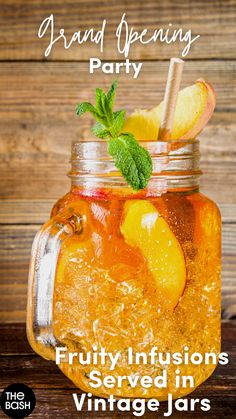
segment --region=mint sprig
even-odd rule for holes
[[[92,114],[96,121],[95,125],[91,129],[94,135],[99,138],[108,140],[108,152],[113,158],[116,166],[131,187],[135,190],[139,190],[145,188],[147,185],[152,173],[152,161],[150,155],[147,150],[140,146],[133,134],[124,132],[122,131],[125,123],[125,110],[113,111],[116,91],[118,83],[116,79],[112,84],[107,94],[97,87],[96,92],[96,105],[94,106],[88,102],[79,103],[76,107],[76,114],[80,116],[89,111]]]

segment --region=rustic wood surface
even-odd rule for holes
[[[151,34],[155,29],[163,28],[167,29],[172,22],[174,28],[192,29],[193,35],[200,35],[199,41],[193,44],[191,57],[196,59],[223,58],[235,58],[235,49],[234,45],[235,37],[235,0],[191,0],[187,1],[183,0],[150,0],[142,1],[110,0],[109,2],[97,0],[78,1],[68,0],[33,0],[3,0],[1,6],[0,35],[0,60],[42,60],[44,56],[44,51],[48,43],[49,35],[42,39],[36,38],[41,21],[54,12],[55,26],[55,36],[58,36],[59,28],[64,28],[69,39],[75,31],[88,29],[92,27],[96,30],[100,30],[103,19],[107,19],[105,46],[102,58],[106,60],[120,59],[120,55],[116,52],[115,35],[116,28],[120,21],[122,15],[125,11],[129,25],[140,31],[147,27]],[[177,43],[171,45],[167,48],[165,44],[151,44],[147,47],[142,45],[134,45],[131,50],[130,58],[138,60],[159,59],[165,59],[169,60],[170,56],[178,55],[183,47]],[[53,60],[85,60],[92,56],[101,56],[98,46],[91,44],[82,45],[78,49],[77,45],[65,51],[60,42],[54,48],[49,58]]]
[[[72,393],[82,394],[80,390],[75,388],[73,384],[63,375],[53,362],[44,360],[34,353],[27,342],[25,331],[25,324],[0,324],[0,338],[1,342],[0,357],[0,388],[3,389],[9,384],[17,382],[23,382],[34,390],[37,402],[36,407],[31,417],[34,418],[62,418],[68,419],[80,417],[82,418],[99,417],[106,419],[120,417],[130,418],[134,417],[132,413],[124,413],[116,411],[114,413],[106,412],[87,412],[86,408],[79,414],[76,412],[72,397]],[[209,398],[211,402],[211,410],[206,414],[198,409],[194,412],[184,412],[184,416],[199,419],[205,418],[220,419],[224,417],[231,419],[235,418],[236,401],[235,397],[236,389],[236,322],[230,321],[224,321],[222,324],[222,351],[228,352],[230,363],[226,366],[218,366],[213,375],[195,391],[191,394],[190,398]],[[183,412],[177,412],[170,417],[177,419],[183,418]],[[144,418],[157,418],[156,413],[145,413]],[[161,403],[160,416],[166,409],[166,403]]]
[[[91,56],[120,61],[123,57],[117,53],[115,42],[115,31],[124,11],[130,26],[139,31],[147,27],[150,33],[162,27],[166,30],[171,22],[174,28],[192,29],[194,36],[200,34],[199,40],[192,45],[185,67],[182,88],[201,77],[211,81],[217,91],[217,107],[213,118],[201,136],[202,167],[204,172],[201,182],[201,190],[219,205],[222,214],[223,228],[222,316],[227,319],[236,319],[236,146],[236,48],[236,0],[145,0],[112,0],[108,1],[94,0],[0,0],[0,247],[0,385],[1,389],[14,382],[24,382],[34,389],[38,403],[31,418],[61,418],[65,419],[99,417],[105,419],[123,417],[133,419],[133,414],[97,412],[93,413],[76,413],[72,397],[72,392],[80,393],[52,362],[46,361],[35,354],[28,344],[25,333],[25,314],[28,268],[32,240],[40,225],[47,220],[52,204],[69,189],[69,181],[66,177],[69,167],[70,142],[90,135],[91,118],[85,117],[79,121],[74,114],[76,101],[93,100],[95,86],[107,87],[115,76],[107,76],[99,72],[93,76],[88,74],[88,61]],[[130,112],[137,107],[145,108],[155,106],[163,97],[168,61],[171,56],[180,56],[184,44],[161,45],[157,43],[146,46],[136,44],[131,47],[129,59],[143,61],[143,69],[137,81],[123,74],[119,77],[120,83],[116,105],[124,107]],[[209,380],[197,389],[191,397],[210,398],[212,407],[207,416],[213,419],[235,418],[236,370],[236,322],[224,320],[222,326],[223,350],[229,352],[230,364],[226,367],[220,366]],[[90,43],[65,50],[60,41],[55,45],[49,58],[44,58],[44,52],[49,40],[49,34],[39,41],[37,34],[39,25],[50,13],[54,13],[56,35],[62,26],[69,38],[74,31],[92,28],[99,31],[103,18],[107,19],[105,49],[102,55],[95,44]],[[184,417],[200,419],[206,418],[206,413],[196,412],[184,413]],[[183,413],[177,411],[172,417],[178,419],[183,418]],[[146,413],[144,418],[155,418],[156,414]],[[166,408],[166,403],[162,404],[160,416]]]
[[[71,63],[3,63],[0,69],[0,89],[2,96],[0,106],[1,170],[0,177],[2,197],[7,199],[16,197],[27,198],[55,199],[64,194],[69,188],[69,182],[66,176],[69,166],[70,141],[90,136],[91,119],[86,117],[78,121],[74,111],[75,103],[79,100],[92,100],[96,84],[108,86],[112,78],[100,74],[95,78],[88,74],[86,63],[79,63]],[[198,63],[189,61],[186,67],[184,85],[192,83],[199,74],[212,81],[217,91],[217,109],[212,121],[201,136],[202,152],[202,167],[205,173],[202,183],[202,191],[220,203],[235,203],[232,190],[236,185],[236,154],[234,144],[236,133],[236,113],[234,109],[234,97],[236,97],[235,70],[235,62],[218,62],[215,69],[215,63],[213,61]],[[162,99],[168,63],[145,62],[144,71],[136,82],[122,75],[117,99],[117,106],[129,108],[153,106]],[[150,94],[156,84],[156,95]],[[223,187],[230,182],[231,188]],[[77,78],[79,70],[82,78]],[[222,72],[226,76],[222,80]]]
[[[105,51],[102,56],[103,60],[121,60],[114,43],[116,28],[124,11],[131,26],[140,31],[146,27],[152,32],[156,28],[167,28],[170,22],[175,27],[191,28],[194,35],[200,34],[199,40],[194,44],[187,58],[182,86],[186,86],[201,76],[211,81],[217,91],[217,107],[213,118],[201,136],[202,166],[204,173],[201,182],[202,192],[215,200],[221,209],[223,222],[223,282],[222,299],[223,315],[227,318],[234,317],[236,301],[235,268],[236,228],[236,151],[235,145],[236,131],[236,48],[236,0],[217,1],[177,0],[119,1],[79,0],[75,2],[70,0],[46,1],[0,0],[0,174],[0,315],[3,322],[23,321],[25,317],[27,275],[32,239],[40,224],[46,221],[53,203],[69,189],[69,181],[66,176],[69,169],[70,142],[90,135],[91,118],[85,116],[79,122],[74,113],[74,108],[77,101],[93,99],[95,86],[107,87],[114,77],[98,73],[94,76],[88,74],[88,59],[92,56],[101,56],[97,46],[90,43],[83,46],[74,45],[71,49],[65,50],[60,42],[55,45],[49,58],[45,60],[44,51],[49,38],[38,40],[37,33],[41,21],[50,14],[54,13],[56,32],[63,26],[69,37],[75,31],[90,28],[99,29],[103,18],[107,19]],[[120,75],[120,86],[117,99],[117,106],[123,106],[130,112],[136,107],[151,107],[156,105],[163,97],[169,57],[175,55],[180,56],[182,46],[177,43],[169,45],[151,44],[147,46],[136,44],[132,46],[129,58],[143,61],[143,69],[137,81],[124,74]]]

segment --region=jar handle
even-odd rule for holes
[[[36,235],[32,247],[29,275],[27,310],[27,335],[30,343],[34,350],[42,356],[48,359],[54,359],[55,354],[54,349],[58,343],[54,335],[52,326],[53,312],[53,302],[54,286],[58,257],[63,241],[74,234],[80,234],[82,230],[82,217],[74,213],[72,215],[67,211],[64,217],[58,215],[54,217],[43,226]]]

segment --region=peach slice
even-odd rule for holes
[[[202,79],[198,79],[195,84],[185,88],[179,92],[177,102],[172,133],[172,139],[193,139],[200,133],[208,122],[212,115],[216,104],[215,93],[212,85],[206,82]],[[133,133],[137,140],[153,140],[157,139],[163,107],[163,101],[158,106],[150,110],[137,110],[131,115],[127,119],[124,127],[124,131]]]
[[[86,277],[90,271],[91,267],[89,262],[94,256],[94,251],[93,246],[91,240],[86,240],[82,241],[77,239],[76,234],[66,240],[62,244],[57,266],[56,276],[56,280],[58,284],[68,284],[76,282],[76,277],[78,273],[82,278],[82,276]]]
[[[163,297],[163,306],[169,309],[173,309],[177,305],[185,287],[186,281],[186,271],[184,255],[181,246],[167,223],[162,216],[160,216],[154,205],[147,201],[143,200],[134,200],[126,202],[124,210],[124,220],[121,226],[121,231],[127,243],[132,246],[137,247],[147,261],[148,267],[154,278],[157,290]]]

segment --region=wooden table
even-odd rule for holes
[[[65,419],[99,417],[104,418],[113,418],[120,417],[135,418],[131,412],[126,414],[117,411],[113,413],[107,412],[100,412],[90,413],[85,410],[82,412],[76,412],[72,396],[73,391],[80,395],[80,390],[76,389],[73,385],[60,371],[53,362],[44,360],[33,352],[28,343],[25,332],[25,325],[21,323],[0,324],[1,353],[0,364],[1,390],[12,383],[21,382],[28,385],[34,390],[37,401],[36,407],[33,413],[30,417],[35,418]],[[194,412],[177,412],[170,417],[178,419],[187,417],[192,418],[232,419],[236,417],[236,321],[224,321],[222,324],[222,350],[229,353],[230,363],[226,366],[219,366],[211,378],[209,379],[194,392],[190,397],[197,398],[209,398],[211,401],[211,409],[209,413],[203,413],[199,409]],[[162,403],[160,413],[157,417],[163,417],[163,412],[166,411],[166,403]],[[145,413],[144,418],[156,418],[158,413]]]
[[[129,25],[139,30],[146,28],[151,31],[157,28],[167,28],[170,22],[176,27],[191,28],[193,35],[201,34],[186,58],[182,87],[189,85],[200,77],[210,81],[215,87],[217,94],[217,106],[213,117],[201,136],[201,166],[204,173],[201,182],[201,191],[218,203],[222,214],[223,229],[222,314],[225,319],[235,318],[236,308],[236,193],[236,155],[235,150],[236,128],[235,79],[236,60],[236,0],[145,0],[110,0],[106,2],[98,0],[39,0],[35,1],[15,0],[0,0],[0,167],[0,320],[5,323],[0,327],[1,375],[1,388],[17,381],[24,382],[34,389],[37,399],[37,406],[32,417],[43,418],[136,417],[119,413],[76,414],[72,398],[73,386],[52,362],[48,362],[35,355],[27,343],[24,324],[30,251],[34,234],[48,218],[52,205],[70,189],[67,177],[71,141],[89,138],[92,119],[88,116],[79,121],[75,114],[75,104],[79,101],[93,101],[96,87],[107,88],[116,76],[99,73],[93,75],[88,73],[88,61],[90,57],[99,57],[106,61],[119,61],[123,58],[117,51],[114,35],[122,14],[126,12]],[[116,105],[130,113],[136,108],[150,108],[157,105],[163,97],[169,58],[181,55],[182,46],[179,42],[168,45],[152,44],[148,45],[134,44],[128,57],[133,61],[143,61],[142,73],[136,81],[124,74],[120,76]],[[231,364],[227,367],[219,367],[213,376],[195,392],[195,396],[211,398],[212,403],[211,413],[180,413],[171,417],[227,419],[236,418],[235,412],[235,342],[236,322],[223,322],[223,348],[231,353]],[[93,28],[99,30],[103,19],[107,18],[106,43],[103,55],[99,51],[98,46],[90,43],[66,50],[61,43],[55,46],[51,55],[46,60],[44,53],[49,37],[39,40],[37,31],[42,21],[50,13],[54,13],[57,34],[61,26],[72,35],[73,30]],[[145,417],[158,417],[146,413]]]
[[[75,115],[75,106],[80,100],[93,101],[96,87],[108,88],[115,76],[101,73],[89,74],[88,61],[90,57],[99,57],[106,61],[120,61],[123,57],[117,52],[115,32],[123,13],[126,12],[129,26],[139,30],[146,28],[152,33],[157,28],[167,28],[170,22],[177,28],[191,29],[194,36],[201,34],[186,58],[182,87],[188,86],[200,77],[210,81],[215,87],[217,94],[217,104],[214,116],[201,135],[201,167],[204,173],[201,182],[201,191],[217,203],[222,213],[223,235],[222,308],[224,318],[230,319],[236,312],[236,290],[235,281],[236,259],[236,163],[235,143],[236,133],[235,77],[236,0],[157,0],[111,0],[107,2],[96,0],[39,0],[35,1],[15,0],[3,0],[0,15],[0,168],[0,322],[21,322],[25,320],[26,295],[30,253],[33,238],[40,225],[47,221],[51,208],[55,202],[69,190],[70,185],[66,175],[69,170],[70,142],[91,137],[90,128],[93,122],[89,115],[79,120]],[[156,106],[163,98],[169,60],[170,56],[181,56],[182,44],[177,42],[169,45],[134,43],[129,55],[129,59],[144,62],[142,71],[137,80],[123,73],[119,78],[119,86],[116,99],[116,109],[126,109],[128,113],[137,108],[150,108]],[[50,13],[54,13],[56,33],[62,27],[72,35],[73,31],[93,27],[98,30],[103,19],[107,18],[106,40],[104,54],[99,53],[98,45],[90,43],[65,49],[62,42],[56,44],[52,54],[46,59],[43,54],[49,40],[48,35],[42,39],[37,38],[37,31],[42,21]]]

